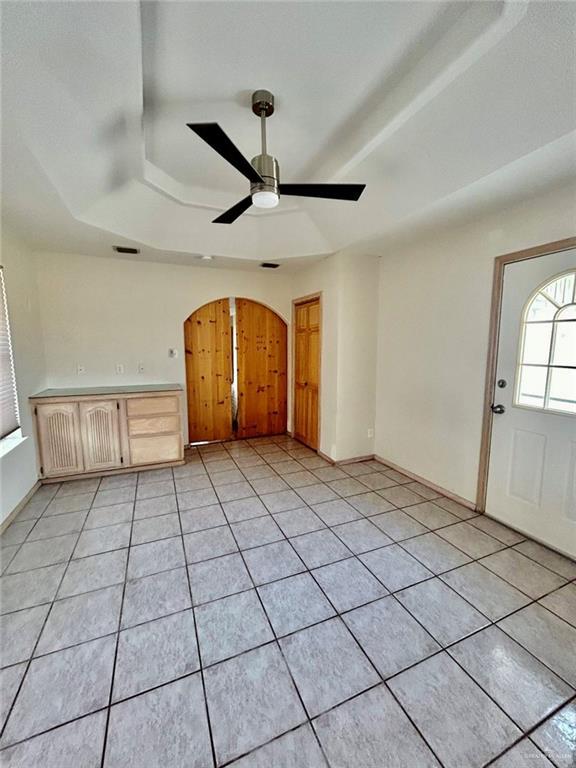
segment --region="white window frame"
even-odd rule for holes
[[[22,439],[21,424],[21,419],[16,381],[12,340],[6,287],[3,265],[0,265],[0,300],[4,306],[2,308],[5,315],[9,358],[10,376],[12,387],[12,393],[16,426],[11,431],[0,438],[0,444],[11,445],[15,439]]]
[[[551,372],[555,369],[563,369],[576,370],[576,366],[570,365],[556,365],[552,362],[555,349],[556,335],[558,324],[564,322],[576,322],[572,319],[566,320],[557,319],[559,313],[567,307],[576,305],[576,269],[569,269],[548,279],[532,292],[525,305],[522,313],[515,378],[514,397],[513,406],[534,411],[576,417],[576,413],[565,410],[550,407],[549,402],[550,398]],[[558,305],[547,293],[544,297],[557,307],[554,317],[549,320],[528,321],[527,317],[533,302],[548,286],[569,275],[574,275],[571,300],[562,305]],[[547,323],[552,323],[547,363],[523,363],[525,349],[526,331],[528,326]],[[519,402],[520,393],[522,368],[546,368],[546,378],[543,405],[531,405]]]

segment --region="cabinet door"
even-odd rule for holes
[[[53,404],[38,404],[36,408],[39,446],[44,476],[57,476],[78,473],[83,471],[83,467],[78,404],[73,401]]]
[[[101,401],[86,401],[80,402],[80,421],[85,472],[91,471],[102,470],[121,466],[121,459],[118,404],[116,400],[103,400]]]

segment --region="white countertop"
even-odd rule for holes
[[[80,396],[125,394],[170,391],[183,391],[182,385],[174,383],[168,383],[166,384],[156,384],[108,386],[104,386],[60,388],[45,389],[31,396],[30,399]]]

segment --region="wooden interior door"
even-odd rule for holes
[[[81,401],[79,405],[80,423],[85,472],[109,469],[121,466],[120,432],[119,425],[119,405],[117,400],[103,400],[99,401]]]
[[[318,297],[295,305],[294,385],[294,437],[314,449],[318,450],[319,440],[319,391],[320,369],[320,299]]]
[[[236,298],[236,318],[238,361],[237,379],[238,395],[237,438],[242,438],[285,433],[287,424],[287,325],[276,313],[259,303],[242,298]]]
[[[229,299],[221,299],[201,307],[186,320],[184,325],[185,335],[186,369],[188,404],[189,438],[190,442],[231,439],[232,435],[232,399],[231,394],[232,374],[232,344]]]

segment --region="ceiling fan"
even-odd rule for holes
[[[273,208],[278,204],[280,195],[286,195],[357,201],[365,188],[365,184],[287,184],[279,182],[279,168],[277,160],[267,153],[266,134],[266,119],[274,113],[274,95],[266,90],[256,90],[252,96],[252,110],[261,120],[261,153],[248,162],[220,126],[216,123],[188,123],[188,127],[241,173],[250,181],[250,194],[212,221],[215,223],[231,224],[252,205],[262,208]]]

